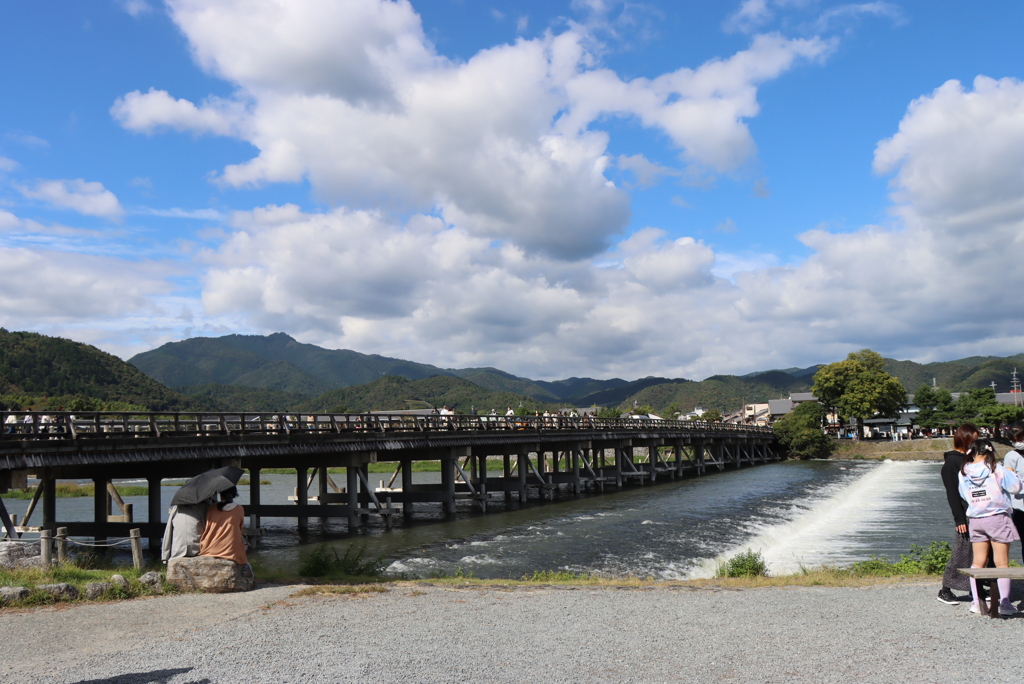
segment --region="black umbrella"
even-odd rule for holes
[[[188,480],[174,495],[171,501],[171,506],[186,505],[193,505],[201,503],[221,492],[235,486],[244,472],[241,468],[229,466],[207,471]]]

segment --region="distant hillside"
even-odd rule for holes
[[[462,413],[469,413],[473,405],[482,414],[494,409],[503,414],[507,406],[517,407],[521,404],[532,410],[543,410],[545,405],[528,397],[506,392],[491,392],[465,379],[447,376],[437,376],[416,380],[411,380],[397,376],[385,376],[369,384],[333,390],[303,404],[298,410],[311,411],[328,411],[339,407],[351,412],[417,409],[448,406]]]
[[[214,411],[237,411],[256,412],[289,411],[296,410],[310,398],[305,395],[264,388],[209,383],[204,385],[177,388],[181,394],[203,401]]]
[[[246,335],[231,335],[215,338],[195,338],[163,345],[156,349],[133,356],[130,362],[151,377],[171,387],[192,386],[209,383],[267,388],[312,397],[335,388],[368,383],[385,375],[400,375],[415,379],[447,372],[432,366],[374,355],[367,355],[349,350],[329,350],[313,345],[300,343],[284,333],[276,333],[268,336]]]
[[[809,391],[817,365],[751,373],[745,376],[715,376],[702,381],[649,377],[637,380],[576,378],[552,381],[533,380],[493,368],[443,369],[432,365],[347,350],[331,350],[299,342],[283,332],[270,335],[232,335],[216,338],[196,338],[168,344],[133,357],[130,361],[150,377],[232,411],[251,406],[269,406],[268,402],[279,401],[293,407],[296,394],[320,405],[396,409],[417,401],[426,405],[446,403],[442,393],[413,397],[419,389],[401,385],[381,385],[377,382],[390,376],[416,381],[439,377],[459,378],[476,387],[470,399],[464,388],[449,403],[475,404],[487,410],[504,402],[494,397],[506,394],[505,405],[527,396],[536,405],[608,406],[626,409],[635,402],[662,411],[676,402],[684,411],[699,406],[727,411],[737,410],[742,404],[789,396],[793,392]],[[956,392],[989,385],[994,379],[1000,392],[1008,390],[1010,372],[1016,365],[1024,370],[1024,354],[1010,357],[973,357],[947,362],[923,364],[887,359],[887,368],[912,392],[935,377],[939,385]],[[228,391],[225,386],[246,387],[269,391],[265,394]],[[335,390],[365,386],[373,389],[337,394]],[[389,398],[382,393],[391,389],[401,394]],[[320,401],[325,392],[331,397]]]
[[[637,405],[650,405],[656,413],[676,404],[685,412],[699,406],[708,409],[714,408],[722,412],[736,411],[746,403],[765,402],[772,399],[788,396],[792,392],[808,391],[811,383],[808,378],[796,378],[782,371],[771,371],[752,377],[714,376],[699,382],[671,382],[652,385],[631,396],[619,406],[629,407],[635,399]]]
[[[955,361],[920,364],[910,361],[898,361],[886,358],[886,370],[897,377],[909,392],[913,392],[923,384],[931,385],[934,377],[937,385],[955,392],[990,386],[990,382],[996,382],[996,392],[1006,392],[1010,390],[1011,374],[1015,367],[1024,373],[1024,354],[1007,357],[972,357]]]
[[[202,403],[182,396],[148,377],[133,366],[92,346],[69,340],[28,332],[10,332],[0,327],[0,394],[28,397],[33,401],[57,397],[70,401],[75,397],[86,397],[106,402],[120,402],[153,410],[191,410],[205,407]]]

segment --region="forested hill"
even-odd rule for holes
[[[153,410],[183,410],[200,408],[201,404],[194,399],[184,397],[148,377],[133,366],[112,355],[86,344],[29,332],[10,332],[0,327],[0,391],[5,405],[30,404],[52,409],[64,406],[81,410],[92,408],[120,408],[137,407]]]
[[[468,415],[474,406],[480,414],[488,413],[493,409],[502,414],[509,407],[517,408],[521,406],[531,410],[544,410],[545,405],[526,396],[512,393],[490,391],[464,379],[448,376],[435,376],[423,379],[411,380],[397,376],[386,376],[367,384],[334,390],[324,394],[300,406],[300,410],[319,411],[358,412],[376,410],[426,409],[446,406]]]

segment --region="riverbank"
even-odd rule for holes
[[[304,587],[265,585],[252,592],[226,595],[190,594],[62,609],[42,608],[0,614],[7,656],[0,665],[0,678],[7,681],[38,679],[55,682],[307,682],[374,681],[382,682],[521,681],[542,677],[553,682],[597,681],[924,682],[1005,678],[1005,665],[997,658],[968,659],[950,644],[983,640],[997,645],[1019,641],[1024,619],[994,620],[968,613],[966,604],[951,607],[934,600],[935,581],[879,584],[865,587],[787,587],[744,589],[676,583],[641,587],[544,586],[520,587],[414,583],[389,584],[384,591],[298,596]]]
[[[833,459],[906,460],[919,460],[942,461],[944,452],[952,449],[952,440],[948,438],[897,441],[883,440],[839,440],[837,449],[832,456]]]

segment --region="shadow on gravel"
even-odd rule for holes
[[[112,677],[99,679],[82,680],[74,684],[167,684],[175,676],[189,672],[194,668],[180,668],[178,669],[167,669],[148,672],[130,673],[118,675]],[[212,684],[211,680],[205,678],[188,682],[180,682],[180,684]]]

